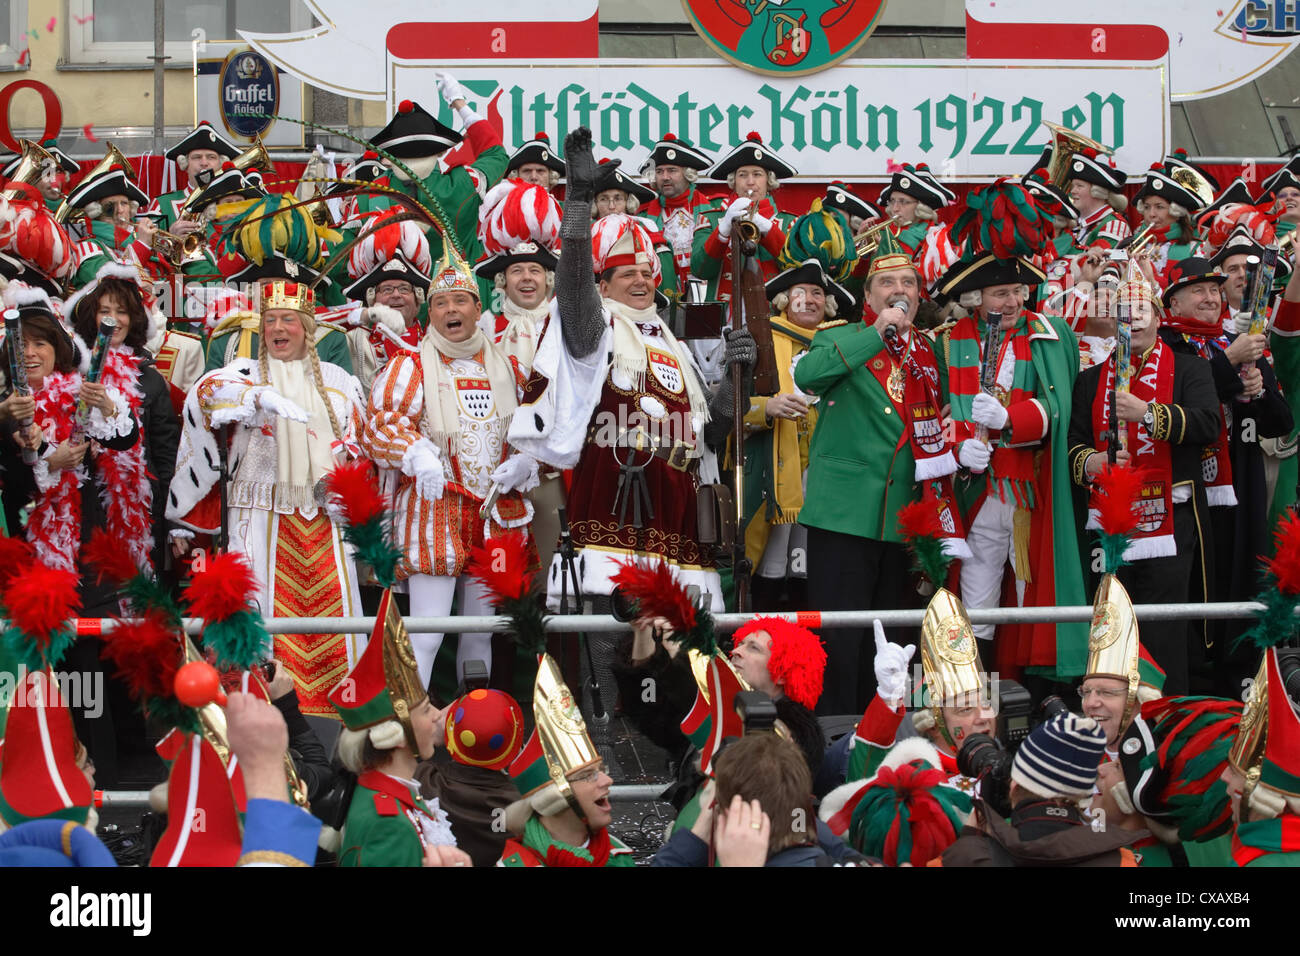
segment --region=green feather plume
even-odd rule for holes
[[[819,197],[813,201],[810,211],[797,219],[787,234],[786,242],[778,258],[782,269],[796,267],[811,258],[819,260],[826,275],[839,283],[851,274],[858,261],[858,255],[850,234],[848,221],[840,211],[823,209],[822,201]]]

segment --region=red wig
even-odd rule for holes
[[[736,645],[750,634],[761,631],[771,635],[771,652],[768,664],[768,671],[773,681],[781,687],[786,696],[810,710],[814,708],[822,692],[824,672],[827,656],[819,638],[807,628],[778,617],[755,617],[734,634],[733,641]]]

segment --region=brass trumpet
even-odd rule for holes
[[[1155,238],[1155,227],[1149,223],[1143,225],[1133,236],[1125,250],[1130,258],[1134,258],[1145,253]]]
[[[874,222],[855,235],[853,240],[855,249],[860,259],[873,254],[879,245],[880,235],[885,229],[900,221],[898,216],[890,216]]]
[[[154,235],[150,245],[153,251],[170,262],[178,270],[182,264],[200,253],[204,243],[202,238],[196,232],[183,237],[160,229]]]
[[[754,201],[750,195],[751,202],[745,213],[733,223],[733,237],[739,239],[749,255],[751,250],[756,248],[760,240],[757,224],[753,221],[758,209],[758,201]]]

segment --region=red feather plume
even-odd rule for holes
[[[152,612],[139,619],[118,621],[112,631],[104,636],[101,657],[114,663],[119,677],[126,683],[133,699],[137,701],[172,697],[175,674],[181,663],[182,655],[178,635],[170,629],[157,613]]]
[[[338,498],[349,526],[358,526],[383,515],[386,510],[386,502],[380,490],[375,472],[368,460],[358,459],[335,467],[326,477],[326,486],[329,493]]]
[[[74,572],[49,568],[39,563],[25,569],[12,577],[4,596],[5,607],[11,620],[19,630],[33,638],[42,647],[48,645],[51,635],[63,629],[68,620],[76,616],[80,605],[78,592],[79,576]]]
[[[900,534],[905,540],[916,538],[944,538],[946,535],[940,522],[939,513],[933,502],[918,500],[908,504],[900,510],[897,516],[897,526]]]
[[[142,573],[128,550],[126,540],[122,537],[115,537],[103,528],[96,528],[82,551],[85,564],[97,572],[97,579],[101,584],[106,580],[119,586]]]
[[[1280,521],[1275,533],[1276,547],[1274,557],[1265,560],[1266,566],[1277,579],[1278,587],[1282,592],[1293,595],[1300,594],[1300,515],[1293,509],[1284,520]]]
[[[249,598],[260,590],[256,577],[246,558],[239,553],[225,553],[208,559],[206,572],[195,576],[185,590],[191,614],[208,622],[225,619],[238,612],[249,609]]]
[[[527,538],[521,531],[511,530],[499,536],[486,539],[483,545],[472,549],[466,569],[467,573],[478,579],[497,601],[516,600],[522,599],[530,593],[532,576],[528,568],[530,561]]]
[[[1131,535],[1137,528],[1139,516],[1134,506],[1139,499],[1144,476],[1143,472],[1130,466],[1111,465],[1107,463],[1095,480],[1092,503],[1099,513],[1099,522],[1101,533],[1113,535]]]
[[[7,587],[11,579],[24,568],[28,567],[35,562],[35,552],[33,547],[24,539],[0,535],[0,589]]]
[[[684,634],[693,630],[696,624],[696,610],[685,589],[675,578],[670,567],[665,561],[660,560],[653,563],[625,562],[611,580],[628,598],[637,602],[641,617],[653,618],[662,617],[669,621],[674,631]]]

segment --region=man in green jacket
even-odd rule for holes
[[[808,528],[808,588],[810,605],[823,610],[894,608],[918,603],[907,572],[909,563],[896,522],[900,509],[925,496],[953,517],[942,487],[957,465],[939,418],[948,393],[946,367],[925,336],[911,327],[919,298],[920,278],[910,256],[886,234],[868,270],[863,321],[819,331],[795,369],[794,384],[817,399],[818,419],[810,448],[806,493],[798,522]],[[864,629],[837,628],[824,633],[828,661],[819,714],[861,713],[875,692],[871,645]]]

